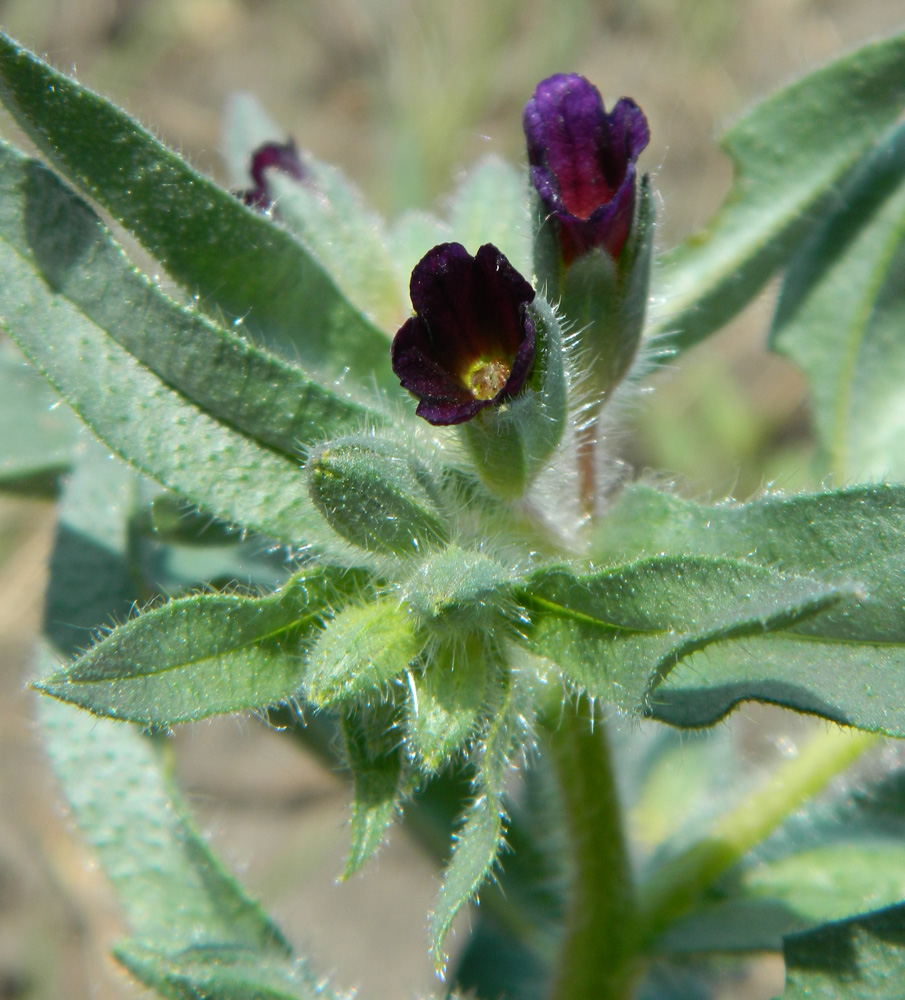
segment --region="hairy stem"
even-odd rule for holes
[[[577,709],[567,706],[558,726],[551,730],[551,747],[567,820],[574,873],[564,942],[554,980],[551,1000],[621,1000],[631,995],[635,969],[636,909],[632,880],[610,750],[601,720],[595,720],[586,698],[581,700]]]
[[[589,423],[578,430],[577,455],[579,497],[582,513],[587,516],[593,518],[596,512],[597,486],[596,453],[598,426],[598,416]]]
[[[797,758],[786,762],[776,769],[763,786],[715,822],[706,837],[666,862],[648,881],[641,891],[640,905],[642,913],[643,943],[647,944],[691,907],[703,892],[752,848],[764,840],[791,813],[815,794],[877,741],[877,734],[833,727],[814,737]]]

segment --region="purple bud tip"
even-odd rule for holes
[[[445,243],[431,249],[414,268],[409,289],[415,313],[397,332],[392,345],[392,367],[404,387],[420,400],[415,413],[436,426],[464,423],[486,407],[496,406],[521,391],[533,367],[536,350],[536,326],[526,307],[534,298],[534,290],[493,244],[484,244],[473,258],[460,243]]]
[[[305,180],[307,173],[300,157],[298,149],[294,141],[290,139],[285,143],[266,143],[256,149],[252,155],[249,172],[255,186],[240,193],[245,204],[266,212],[273,203],[272,193],[267,182],[266,171],[276,169],[301,182]]]
[[[564,263],[599,246],[618,258],[626,241],[633,218],[637,159],[650,140],[647,118],[635,102],[628,98],[621,98],[608,114],[598,89],[586,79],[578,74],[557,74],[542,81],[525,107],[523,118],[532,182],[552,220],[557,224]]]

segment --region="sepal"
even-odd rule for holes
[[[615,260],[605,249],[594,249],[559,272],[560,309],[564,318],[577,332],[579,354],[587,386],[601,397],[608,395],[626,375],[637,353],[643,329],[650,282],[655,212],[649,179],[645,174],[639,187],[636,216],[627,242],[620,257]]]
[[[546,300],[539,296],[527,307],[534,320],[537,333],[537,355],[533,371],[524,390],[520,395],[497,407],[480,412],[475,418],[461,425],[459,430],[483,482],[493,493],[512,500],[523,495],[533,480],[547,465],[561,440],[567,419],[567,391],[562,331],[559,319]]]

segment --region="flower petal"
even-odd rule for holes
[[[534,299],[534,290],[495,246],[486,243],[473,258],[460,243],[446,243],[431,249],[413,270],[410,289],[416,316],[408,320],[395,335],[391,355],[393,368],[403,386],[420,399],[417,413],[433,424],[456,424],[470,419],[486,407],[494,406],[521,390],[533,366],[536,349],[536,327],[525,306]],[[506,380],[492,397],[483,399],[475,381],[475,371],[486,374],[488,367]]]

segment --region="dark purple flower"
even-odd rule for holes
[[[617,258],[621,252],[632,224],[635,195],[636,160],[649,141],[649,127],[644,113],[630,98],[622,98],[608,114],[598,89],[578,74],[557,74],[542,81],[525,107],[523,118],[532,181],[548,213],[558,226],[560,249],[565,264],[594,248],[601,247]]]
[[[431,249],[414,268],[409,288],[415,313],[397,332],[392,345],[392,366],[402,385],[420,400],[416,413],[434,425],[450,425],[465,422],[487,407],[493,406],[520,392],[532,368],[536,350],[536,327],[526,307],[535,298],[534,290],[493,244],[484,244],[472,258],[460,243],[445,243]]]
[[[295,142],[290,139],[284,144],[269,142],[257,148],[252,155],[250,171],[254,187],[241,192],[240,195],[245,204],[266,212],[274,202],[266,178],[266,171],[272,169],[279,170],[299,181],[305,180],[306,171],[303,165]]]

